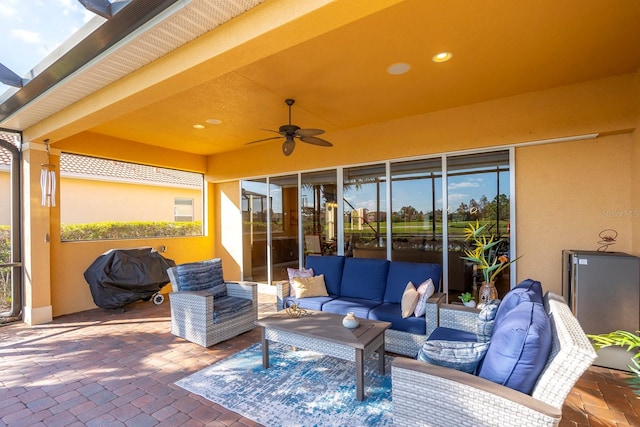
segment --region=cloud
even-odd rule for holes
[[[10,18],[14,18],[14,19],[19,17],[18,11],[13,7],[10,5],[4,4],[0,4],[0,16]]]
[[[35,44],[42,43],[42,38],[40,34],[35,32],[21,29],[11,29],[10,33],[12,37],[21,41],[28,44]]]
[[[464,182],[454,183],[450,183],[448,186],[449,189],[452,190],[464,188],[477,188],[481,185],[477,182],[472,182],[466,181]]]

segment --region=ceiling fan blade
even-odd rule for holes
[[[267,129],[261,128],[259,129],[262,130],[275,133],[279,134],[283,136],[287,135],[285,134],[287,133],[283,133],[283,132],[271,129]]]
[[[323,139],[312,136],[308,137],[301,137],[299,138],[301,141],[315,145],[327,147],[331,147],[334,145],[333,144]]]
[[[310,137],[314,136],[319,135],[325,132],[324,130],[320,129],[299,129],[295,132],[297,137]]]
[[[278,137],[273,137],[265,138],[249,142],[245,143],[245,145],[247,145],[261,142],[271,140],[277,139],[281,139],[283,137],[281,136],[276,136]]]
[[[289,156],[293,151],[295,147],[295,140],[292,138],[287,138],[287,140],[283,143],[282,148],[282,150],[285,156]]]

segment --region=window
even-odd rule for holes
[[[343,205],[344,227],[346,255],[351,256],[369,258],[386,258],[386,230],[387,226],[386,197],[386,166],[382,164],[361,167],[345,168],[343,174]]]
[[[174,222],[192,222],[194,217],[193,199],[176,198],[174,202]]]
[[[303,241],[308,243],[308,247],[304,248],[305,254],[315,252],[319,241],[321,253],[325,255],[337,254],[337,240],[338,232],[336,219],[338,219],[337,179],[336,170],[303,173],[301,177],[302,182],[301,195],[301,216],[304,237]]]
[[[250,240],[253,281],[267,276],[272,280],[285,279],[283,267],[298,262],[303,265],[306,254],[339,255],[369,258],[389,258],[395,261],[437,263],[443,265],[444,291],[454,294],[473,290],[473,265],[462,259],[466,245],[463,229],[477,220],[500,240],[499,251],[508,256],[510,251],[511,153],[508,149],[489,152],[459,155],[445,155],[429,158],[391,161],[382,163],[309,172],[242,182],[245,244]],[[504,290],[510,286],[509,271],[505,271],[499,279]],[[295,255],[296,245],[303,258],[298,260]],[[267,251],[269,229],[272,249]]]
[[[202,220],[203,216],[204,178],[202,174],[72,154],[62,153],[60,159],[60,186],[61,240],[66,241],[190,236],[203,234]]]
[[[500,242],[495,248],[499,253],[508,255],[510,244],[509,228],[510,218],[510,175],[508,150],[498,152],[453,156],[447,158],[448,241],[449,253],[449,266],[448,270],[449,290],[458,291],[470,291],[473,283],[473,264],[459,258],[464,255],[464,250],[467,245],[464,239],[463,229],[467,227],[469,223],[478,221],[480,225],[487,224],[486,230]],[[509,272],[507,269],[498,279],[502,295],[509,287]]]
[[[392,198],[391,206],[392,248],[392,260],[435,263],[442,264],[442,160],[438,158],[395,163],[391,164]]]

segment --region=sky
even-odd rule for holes
[[[0,62],[18,75],[23,77],[43,59],[92,18],[96,15],[88,11],[76,0],[0,0]],[[0,93],[10,88],[0,83]]]

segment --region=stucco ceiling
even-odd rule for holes
[[[530,0],[437,1],[427,0],[388,1],[346,2],[317,1],[324,5],[303,13],[292,10],[293,21],[282,16],[286,1],[269,0],[140,71],[141,77],[154,66],[153,82],[138,89],[120,89],[121,96],[95,98],[102,100],[80,109],[67,111],[65,118],[34,126],[25,133],[33,139],[51,138],[54,142],[84,131],[205,155],[246,148],[247,141],[274,136],[263,129],[276,129],[289,120],[284,98],[296,98],[292,114],[293,123],[302,127],[326,129],[325,139],[331,141],[333,132],[370,123],[380,122],[529,92],[637,71],[640,67],[640,2],[636,0]],[[242,25],[257,32],[223,49],[219,47],[226,34],[236,35]],[[177,71],[172,65],[182,54],[191,58],[197,54],[211,57]],[[389,65],[406,61],[412,68],[404,75],[390,75],[386,70]],[[452,51],[454,58],[443,64],[432,63],[431,56],[441,51]],[[268,27],[255,20],[269,15],[271,7],[276,14]],[[206,123],[206,119],[220,119],[220,125]],[[192,125],[199,123],[206,127],[197,131]],[[279,148],[281,142],[265,142]]]

